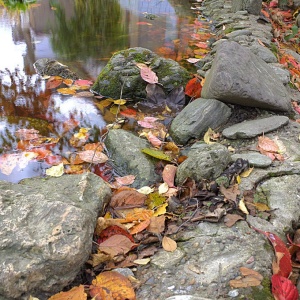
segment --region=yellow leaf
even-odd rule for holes
[[[127,101],[124,99],[117,99],[119,100],[114,100],[114,104],[118,105],[122,105],[126,104]]]
[[[164,236],[162,240],[162,245],[164,250],[169,252],[173,252],[177,249],[177,245],[176,241],[175,241],[172,239],[166,236]]]
[[[241,183],[241,179],[240,175],[237,175],[236,178],[237,183],[240,184]]]
[[[260,211],[269,211],[270,209],[266,204],[257,202],[258,203],[251,203]]]
[[[166,208],[168,205],[168,203],[165,203],[163,204],[157,208],[153,216],[158,217],[156,216],[164,215],[166,212]]]
[[[137,259],[132,262],[139,265],[144,265],[148,264],[151,260],[150,258],[144,258],[142,259]]]
[[[245,178],[249,176],[252,172],[254,168],[253,166],[252,168],[250,168],[240,174],[241,177]]]
[[[207,144],[213,144],[216,142],[213,142],[210,140],[214,133],[215,135],[215,132],[210,128],[209,128],[205,134],[203,140],[204,138],[204,142]]]
[[[64,167],[63,163],[60,163],[60,164],[56,166],[52,166],[52,167],[46,170],[46,175],[54,177],[59,177],[63,175],[64,173]]]
[[[149,148],[143,148],[141,151],[146,154],[153,157],[158,159],[167,161],[171,161],[171,158],[162,151],[158,150],[154,150]]]
[[[246,206],[245,207],[244,198],[242,198],[239,202],[239,209],[244,213],[248,215],[249,213]]]
[[[57,89],[57,92],[64,95],[75,95],[76,93],[77,92],[73,89],[69,88],[59,88],[61,89]]]

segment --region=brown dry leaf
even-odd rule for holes
[[[263,280],[263,276],[259,273],[256,271],[255,270],[244,267],[242,267],[241,266],[240,271],[243,276],[251,276],[255,277],[259,280],[261,281]]]
[[[104,150],[104,144],[100,142],[96,143],[89,143],[84,145],[83,149],[86,150],[100,151],[100,152]]]
[[[241,193],[240,192],[237,184],[234,185],[226,189],[222,184],[220,187],[220,192],[229,200],[236,202],[236,200],[237,196]]]
[[[163,215],[159,216],[155,216],[151,217],[150,221],[150,225],[148,226],[147,231],[148,231],[155,234],[159,234],[163,232],[165,228],[165,221],[166,217]]]
[[[175,241],[172,239],[166,236],[164,236],[162,240],[162,245],[164,250],[169,252],[173,252],[177,249],[177,245],[176,241]]]
[[[143,206],[147,198],[147,196],[143,194],[140,193],[134,189],[130,188],[119,188],[114,194],[111,199],[110,206],[114,208],[131,208]]]
[[[59,76],[51,76],[47,81],[46,85],[46,89],[52,89],[56,88],[61,85],[62,81],[63,83],[63,78]]]
[[[109,300],[125,300],[123,299],[131,300],[135,300],[136,298],[134,290],[129,280],[124,276],[119,273],[112,271],[108,271],[100,274],[92,281],[92,284],[97,287],[101,287],[105,293],[105,297],[102,299]]]
[[[98,253],[92,254],[91,256],[91,260],[88,261],[88,263],[95,267],[105,262],[112,260],[114,258],[109,254],[102,253],[101,251]]]
[[[105,292],[101,287],[97,287],[92,285],[90,285],[89,289],[89,293],[92,298],[93,296],[93,300],[100,300],[107,299],[107,300],[111,299],[113,300],[113,298],[110,298],[106,297],[106,293]]]
[[[141,250],[138,255],[138,258],[141,259],[145,257],[153,256],[158,250],[158,248],[156,246],[152,245],[148,247]]]
[[[227,227],[231,227],[239,220],[243,220],[244,218],[239,215],[235,214],[226,214],[226,216],[224,218],[224,222]]]
[[[100,251],[106,254],[111,255],[111,257],[114,257],[118,255],[123,255],[130,251],[133,247],[137,246],[137,244],[131,242],[130,239],[123,235],[122,235],[117,234],[110,237],[100,244],[98,249],[99,253]]]
[[[179,154],[180,150],[177,145],[173,142],[169,142],[165,144],[163,149],[165,150],[163,151],[172,151],[172,153],[177,154],[175,155]]]
[[[236,288],[242,288],[255,286],[259,286],[261,284],[261,280],[259,280],[255,277],[251,276],[248,276],[241,279],[230,280],[229,283],[231,287]]]
[[[169,187],[174,187],[174,181],[177,169],[177,167],[173,165],[169,164],[167,164],[164,168],[163,172],[162,173],[163,181],[168,184]]]
[[[118,184],[123,185],[129,185],[133,183],[135,179],[135,176],[133,175],[126,175],[128,176],[119,177],[115,177],[115,181],[116,180]]]
[[[263,136],[259,136],[261,137],[258,137],[258,143],[257,148],[260,152],[260,153],[269,157],[273,160],[278,159],[276,160],[283,161],[284,159],[284,158],[282,154],[280,154],[280,149],[277,143],[271,139],[267,137]]]
[[[147,219],[141,222],[137,225],[136,225],[130,229],[130,234],[133,235],[138,233],[142,231],[148,227],[150,223],[150,219]]]
[[[101,163],[105,163],[108,159],[108,157],[103,153],[99,151],[90,150],[86,150],[84,151],[78,152],[79,157],[84,161],[87,162],[96,164]]]
[[[50,297],[48,300],[85,300],[87,299],[87,295],[84,291],[84,287],[85,286],[81,285],[80,286],[72,288],[72,289],[66,292],[61,292]]]

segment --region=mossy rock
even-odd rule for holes
[[[130,98],[134,100],[138,100],[146,98],[146,90],[145,90],[147,83],[140,77],[140,70],[136,65],[136,63],[145,63],[158,75],[158,81],[164,88],[166,93],[179,86],[185,86],[187,82],[191,77],[190,73],[173,60],[163,58],[146,48],[137,47],[135,48],[131,48],[117,52],[112,56],[108,63],[99,75],[95,83],[92,88],[94,91],[104,96],[111,97],[117,99],[122,95],[123,98]]]

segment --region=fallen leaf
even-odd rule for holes
[[[70,88],[59,88],[61,89],[57,89],[57,92],[63,95],[75,95],[76,93],[76,91]]]
[[[261,281],[263,280],[263,276],[258,272],[252,269],[246,268],[247,267],[242,267],[241,266],[240,271],[243,276],[251,276],[255,277],[259,280]]]
[[[126,104],[127,100],[123,99],[120,99],[112,101],[114,102],[114,104],[118,105],[122,105]]]
[[[54,177],[59,177],[63,175],[64,173],[64,167],[63,163],[60,163],[60,164],[56,166],[52,166],[51,168],[47,169],[46,170],[46,175]]]
[[[145,186],[141,188],[136,191],[140,193],[146,195],[147,195],[153,192],[155,189],[148,186]]]
[[[169,164],[167,164],[164,168],[163,172],[162,173],[163,181],[170,187],[174,187],[174,183],[175,177],[177,171],[177,167],[173,165]]]
[[[148,132],[146,136],[148,140],[152,145],[152,146],[156,147],[160,147],[162,143],[162,141],[150,132]]]
[[[145,66],[141,68],[140,69],[140,74],[143,80],[151,84],[159,83],[158,82],[158,78],[155,72],[152,71],[150,67]]]
[[[148,220],[145,220],[141,222],[137,225],[136,225],[132,228],[130,230],[130,234],[133,235],[138,233],[142,231],[148,227],[150,223],[150,219],[146,219]]]
[[[234,202],[236,202],[237,196],[241,194],[240,193],[239,189],[238,184],[234,184],[236,185],[230,186],[230,187],[226,189],[222,184],[220,187],[220,191],[225,197],[225,198]]]
[[[99,236],[100,235],[102,231],[111,226],[118,226],[124,230],[127,231],[126,227],[120,223],[117,219],[110,219],[112,218],[106,219],[102,217],[100,217],[97,219],[97,223],[95,231],[95,235]]]
[[[146,154],[153,157],[158,159],[167,161],[171,161],[171,158],[166,154],[162,151],[158,150],[156,150],[148,148],[143,148],[141,151]]]
[[[118,183],[121,185],[129,185],[133,183],[135,179],[135,176],[133,175],[126,175],[128,176],[119,177],[115,177],[115,179],[117,182]]]
[[[148,225],[147,231],[148,231],[155,234],[159,234],[163,232],[165,228],[165,221],[166,217],[163,215],[159,216],[155,216],[151,217],[149,227]]]
[[[195,77],[188,81],[185,88],[185,94],[190,97],[193,98],[200,98],[202,89],[202,87],[201,83],[197,77]]]
[[[168,184],[164,182],[165,183],[160,184],[158,190],[159,194],[163,194],[167,192],[169,188]]]
[[[153,216],[157,216],[155,217],[166,214],[166,209],[168,205],[168,203],[165,203],[156,208],[155,213],[154,212]]]
[[[226,214],[224,218],[224,222],[227,227],[232,227],[238,220],[242,220],[245,219],[241,216],[236,214]]]
[[[89,86],[93,84],[93,82],[89,80],[85,80],[79,79],[80,80],[76,80],[74,83],[75,85],[82,86]]]
[[[134,189],[128,188],[124,189],[120,188],[122,189],[117,190],[113,195],[110,202],[110,206],[114,208],[132,208],[136,207],[143,206],[147,198],[147,196],[141,193]]]
[[[122,235],[117,234],[110,237],[100,244],[98,248],[98,251],[109,255],[112,257],[114,257],[118,255],[123,255],[127,253],[131,250],[139,244],[137,244],[133,243],[129,238],[123,235]]]
[[[249,169],[242,172],[239,176],[243,178],[245,178],[249,176],[252,172],[254,168],[254,167],[250,168]]]
[[[288,279],[277,274],[274,274],[271,279],[272,285],[272,291],[273,295],[276,300],[298,300],[299,298],[299,293],[295,285]]]
[[[173,252],[177,249],[177,245],[176,241],[175,241],[172,239],[166,236],[164,236],[162,240],[162,245],[164,250],[169,252]]]
[[[63,78],[59,76],[51,76],[47,81],[46,85],[46,89],[52,89],[56,88],[61,85],[62,81],[63,83]]]
[[[107,271],[99,274],[92,282],[93,286],[101,287],[105,293],[105,297],[100,300],[118,300],[116,299],[125,300],[135,300],[136,298],[134,290],[129,280],[125,276],[113,271]]]
[[[137,111],[131,108],[126,108],[126,109],[121,111],[120,114],[126,117],[131,118],[135,118],[137,114]]]
[[[135,264],[142,265],[146,265],[152,260],[149,258],[145,258],[141,259],[137,259],[133,261]]]
[[[216,142],[212,142],[211,139],[215,133],[211,128],[208,128],[208,129],[204,135],[204,138],[203,139],[206,144],[213,144]]]
[[[18,129],[15,133],[16,137],[22,140],[30,140],[35,139],[41,137],[38,130],[32,129]]]
[[[66,292],[61,292],[50,297],[48,300],[85,300],[87,299],[87,295],[84,291],[84,286],[82,285],[75,287],[70,290]]]
[[[244,198],[243,198],[239,201],[239,205],[238,205],[240,210],[244,213],[248,215],[249,213],[246,206],[245,207]]]
[[[108,157],[103,153],[99,151],[90,150],[86,150],[84,151],[78,152],[79,158],[86,162],[93,163],[93,164],[104,163],[108,160]]]

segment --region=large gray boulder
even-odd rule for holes
[[[227,122],[231,114],[231,109],[225,104],[217,100],[213,99],[206,99],[200,98],[195,100],[188,105],[176,116],[171,125],[170,130],[170,134],[174,141],[180,144],[186,144],[190,138],[199,138],[206,132],[208,128],[214,129]]]
[[[185,179],[189,177],[197,181],[201,181],[203,179],[213,180],[220,176],[230,162],[231,160],[229,152],[226,147],[218,143],[208,145],[208,144],[197,142],[191,148],[188,154],[188,158],[184,162],[180,164],[177,170],[176,177],[176,184],[182,184]]]
[[[102,95],[114,98],[127,97],[135,99],[138,98],[146,98],[146,93],[145,89],[147,84],[140,76],[140,70],[136,65],[136,63],[146,63],[156,74],[159,82],[167,93],[171,91],[174,88],[181,86],[185,86],[190,77],[189,72],[173,60],[163,58],[151,51],[147,49],[139,47],[131,48],[117,52],[112,56],[108,63],[99,75],[93,87],[94,91]]]
[[[57,178],[42,178],[26,179],[21,184],[16,184],[0,181],[0,263],[1,267],[0,278],[0,299],[27,299],[30,294],[43,299],[50,295],[60,291],[72,281],[89,257],[91,251],[93,234],[97,218],[105,203],[109,202],[111,190],[101,178],[91,173],[80,175],[70,175]]]
[[[125,130],[119,129],[110,130],[105,141],[105,144],[110,154],[113,163],[120,175],[135,175],[136,177],[134,183],[131,185],[136,188],[141,187],[145,185],[150,185],[156,183],[157,180],[159,180],[159,176],[155,172],[155,160],[149,156],[141,152],[142,149],[152,147],[145,139],[140,138],[132,133]]]
[[[213,98],[224,102],[273,110],[284,111],[291,111],[291,106],[290,97],[284,85],[269,65],[245,47],[241,46],[235,42],[225,41],[218,45],[215,58],[213,62],[212,67],[207,76],[202,91],[202,97],[210,99]]]

